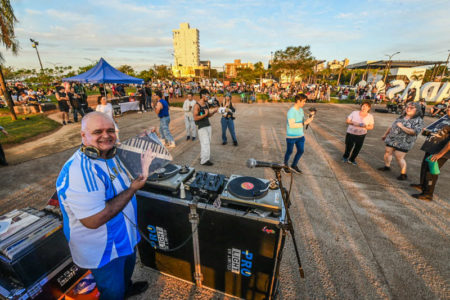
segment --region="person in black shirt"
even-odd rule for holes
[[[60,86],[56,88],[56,93],[55,95],[58,102],[58,105],[59,109],[62,113],[62,125],[66,125],[68,123],[72,123],[69,119],[68,113],[70,108],[69,105],[69,98],[63,86]],[[67,119],[67,123],[66,122]]]
[[[145,105],[146,109],[152,110],[152,104],[151,106],[152,98],[152,91],[150,83],[147,83],[147,86],[146,84],[144,89],[145,93]]]
[[[73,116],[74,122],[78,122],[78,114],[80,114],[82,118],[84,116],[84,112],[82,109],[82,96],[76,93],[74,88],[73,86],[70,90],[70,93],[68,93],[70,103],[72,107]]]
[[[200,157],[200,161],[201,165],[212,166],[213,164],[210,160],[210,151],[211,135],[212,133],[209,118],[217,112],[219,108],[210,108],[207,101],[209,96],[209,91],[205,89],[200,91],[200,100],[194,105],[193,116],[196,125],[198,129],[198,135],[200,143],[201,148]]]
[[[137,98],[137,99],[139,102],[139,113],[146,112],[146,108],[145,103],[146,99],[145,98],[145,91],[143,86],[139,86],[136,94]]]
[[[450,107],[447,107],[447,115],[443,117],[426,128],[423,133],[427,138],[421,148],[425,153],[421,166],[420,177],[420,184],[411,184],[412,187],[422,191],[420,194],[413,194],[412,196],[421,200],[432,201],[433,197],[434,189],[438,179],[438,174],[431,174],[428,162],[426,160],[428,157],[431,161],[439,163],[438,164],[440,170],[450,157]]]

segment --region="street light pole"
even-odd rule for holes
[[[400,53],[401,52],[396,52],[390,55],[384,55],[389,57],[389,59],[386,67],[385,74],[383,81],[386,86],[386,81],[387,77],[392,61],[392,57],[395,55]]]
[[[448,50],[449,53],[444,67],[441,75],[441,80],[442,80],[445,74],[446,70],[447,69],[450,57],[450,50]]]
[[[35,48],[38,58],[40,65],[41,70],[42,72],[44,71],[42,63],[40,57],[38,50],[38,48],[39,42],[34,40],[35,39],[30,38],[31,44],[32,42],[32,47]]]

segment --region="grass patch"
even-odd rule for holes
[[[184,102],[169,102],[169,106],[178,107],[183,107]]]
[[[21,117],[19,116],[17,121],[12,121],[10,116],[0,116],[0,125],[4,127],[9,134],[7,137],[3,134],[0,135],[0,144],[10,144],[19,143],[27,139],[38,135],[43,133],[48,132],[61,126],[59,123],[52,120],[43,115],[39,114],[29,115],[26,117]]]

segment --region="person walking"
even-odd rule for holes
[[[287,133],[286,140],[287,146],[284,158],[284,165],[287,167],[289,162],[289,158],[293,152],[294,144],[297,150],[292,163],[290,170],[291,170],[298,174],[302,173],[302,172],[297,165],[304,151],[304,145],[305,141],[304,132],[304,126],[310,124],[314,119],[314,113],[307,119],[305,121],[303,108],[307,100],[307,96],[303,94],[299,94],[295,96],[295,102],[294,106],[290,108],[287,114]],[[289,172],[287,168],[285,168],[285,172]]]
[[[170,120],[169,109],[169,105],[167,101],[163,97],[162,93],[158,90],[159,91],[155,91],[155,98],[159,99],[156,105],[154,110],[160,119],[160,132],[161,138],[165,141],[165,145],[169,148],[174,148],[176,145],[173,137],[169,129]]]
[[[363,145],[364,141],[366,135],[368,130],[372,130],[374,127],[374,118],[369,112],[371,105],[369,101],[366,101],[361,105],[361,109],[358,111],[354,111],[347,117],[346,122],[348,125],[347,131],[345,139],[345,149],[342,161],[357,165],[355,160],[359,153]]]
[[[386,143],[384,158],[385,166],[377,169],[381,171],[391,171],[390,167],[393,155],[395,157],[401,169],[401,174],[396,178],[399,180],[407,180],[407,164],[405,158],[408,151],[412,149],[419,133],[422,131],[423,125],[423,119],[419,116],[421,115],[420,104],[416,102],[411,102],[407,104],[404,114],[395,120],[390,128],[389,127],[381,139]]]
[[[197,135],[197,131],[195,123],[193,117],[193,108],[196,103],[196,102],[193,98],[193,93],[189,92],[186,99],[183,104],[183,108],[185,120],[185,124],[187,136],[186,140],[190,140],[192,137],[192,141],[195,141]]]

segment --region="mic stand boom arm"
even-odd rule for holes
[[[295,234],[291,217],[290,218],[289,207],[289,196],[288,192],[284,189],[281,178],[281,169],[279,168],[273,168],[277,181],[278,181],[281,192],[286,215],[286,221],[287,221],[285,226],[289,232],[291,236],[294,246],[297,262],[299,269],[299,273],[301,278],[304,278],[304,270],[303,270],[298,249],[295,237]],[[280,265],[278,263],[277,268],[275,275],[279,273],[279,269]]]

